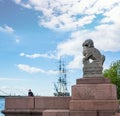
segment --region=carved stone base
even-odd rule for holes
[[[111,83],[110,79],[102,77],[92,77],[88,78],[90,77],[84,77],[86,78],[81,78],[76,80],[76,84],[110,84]]]
[[[103,68],[101,64],[100,66],[100,64],[96,62],[91,62],[93,63],[88,63],[84,64],[83,71],[83,77],[102,77],[103,76],[102,73]]]
[[[117,100],[116,87],[115,85],[111,84],[80,84],[72,86],[72,99],[77,100]]]
[[[82,78],[76,80],[76,85],[72,86],[72,93],[70,102],[69,106],[70,112],[70,116],[111,116],[115,114],[115,112],[118,112],[119,106],[119,101],[117,100],[116,87],[113,83],[112,85],[110,81],[108,78],[100,77],[102,76],[97,77],[93,77],[94,76],[90,77]]]

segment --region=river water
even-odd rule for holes
[[[5,98],[1,98],[0,96],[0,116],[4,116],[1,112],[1,110],[4,110],[5,102]]]

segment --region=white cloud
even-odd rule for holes
[[[57,47],[57,51],[58,49],[59,54],[61,54],[61,56],[66,55],[72,56],[80,54],[79,53],[79,51],[81,47],[81,45],[80,41],[77,40],[79,39],[70,39],[62,43],[60,43]]]
[[[46,71],[42,69],[34,67],[28,66],[30,65],[22,64],[18,64],[17,66],[19,69],[28,73],[39,73],[52,74],[57,74],[59,72],[52,70],[48,70]]]
[[[53,53],[47,53],[49,54],[45,53],[47,54],[40,54],[36,53],[29,55],[31,54],[20,53],[20,56],[22,56],[33,59],[38,58],[44,58],[55,59],[59,59],[59,56],[54,55]]]
[[[6,25],[5,26],[1,26],[0,29],[0,31],[8,33],[13,33],[14,31],[15,30],[11,27]]]
[[[15,41],[16,43],[20,43],[20,39],[21,40],[19,36],[16,35],[15,37]]]
[[[43,70],[39,68],[34,67],[30,67],[29,65],[22,64],[18,64],[17,66],[19,69],[29,73],[38,73],[39,72],[44,73],[44,70]]]
[[[105,18],[101,21],[104,23],[106,23],[107,21],[107,23],[111,22],[117,24],[119,24],[120,26],[120,20],[119,22],[120,16],[120,11],[119,13],[120,9],[120,2],[119,5],[115,7],[114,7],[108,11],[104,13]]]
[[[14,0],[16,4],[20,4],[22,6],[26,8],[31,9],[31,5],[27,3],[22,2],[22,0]]]
[[[22,3],[21,2],[21,0],[15,0],[16,4]]]
[[[70,69],[80,68],[82,66],[82,62],[81,59],[82,59],[81,55],[76,55],[72,61],[67,65],[67,68]]]
[[[48,69],[47,74],[58,74],[58,71],[50,70],[49,71]]]
[[[8,78],[4,77],[0,77],[0,81],[23,81],[24,79],[13,78],[11,77]]]
[[[70,39],[67,40],[67,41],[60,43],[57,47],[57,51],[58,49],[59,54],[64,55],[74,56],[73,57],[73,61],[71,61],[68,65],[69,68],[80,68],[82,64],[78,64],[82,61],[83,56],[82,53],[82,44],[84,40],[89,38],[93,39],[96,49],[97,48],[101,51],[107,51],[116,52],[120,51],[120,45],[117,43],[120,43],[119,35],[120,31],[120,26],[116,25],[117,24],[111,25],[106,24],[102,24],[98,26],[94,29],[96,30],[90,31],[77,31],[72,33]]]
[[[5,26],[0,26],[0,32],[4,32],[8,34],[11,34],[13,36],[16,43],[20,43],[20,37],[19,36],[15,34],[15,30],[11,27],[7,25],[3,25]]]
[[[94,43],[95,43],[95,47],[103,51],[111,51],[113,52],[120,51],[120,45],[117,43],[120,43],[119,35],[120,31],[120,20],[119,22],[120,16],[120,0],[110,0],[107,2],[104,0],[63,0],[65,1],[57,0],[43,0],[39,1],[35,0],[29,0],[25,3],[21,1],[17,4],[29,4],[32,9],[43,13],[39,17],[39,25],[41,25],[47,28],[55,30],[63,30],[72,31],[70,38],[63,42],[59,44],[58,44],[56,52],[57,51],[60,57],[61,56],[65,56],[63,55],[73,56],[73,61],[71,61],[68,65],[68,67],[74,68],[78,68],[79,64],[78,64],[82,59],[82,46],[81,46],[84,40],[89,38],[93,39]],[[27,55],[25,54],[24,56],[33,58],[34,57],[46,57],[51,57],[46,54],[39,55],[41,54]],[[84,26],[88,26],[87,28]]]
[[[97,0],[63,0],[65,1],[57,0],[39,0],[41,1],[33,0],[29,0],[25,2],[22,0],[15,0],[16,3],[21,5],[22,6],[27,8],[31,8],[38,11],[42,12],[43,15],[39,16],[39,24],[47,28],[53,29],[68,30],[80,29],[81,28],[87,24],[91,24],[97,16],[99,14],[105,16],[100,20],[111,20],[109,19],[110,17],[113,21],[114,20],[118,17],[119,13],[118,14],[119,10],[120,0],[111,0],[107,2],[103,0],[95,1]],[[110,13],[112,14],[108,13],[112,10],[114,12],[114,8],[117,13]],[[111,16],[109,17],[106,15],[110,14]],[[113,18],[115,19],[112,19]]]
[[[20,39],[18,38],[17,37],[15,41],[17,42],[15,43],[20,43]]]

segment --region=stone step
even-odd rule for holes
[[[76,84],[110,84],[111,83],[110,79],[102,77],[83,77],[85,78],[80,78],[76,80]]]
[[[70,116],[70,114],[69,110],[65,110],[57,109],[59,110],[54,109],[56,110],[52,109],[54,110],[45,110],[43,111],[43,115],[41,116]]]
[[[119,106],[118,101],[119,100],[72,100],[70,101],[70,105],[69,109],[73,111],[78,111],[82,110],[80,111],[84,110],[86,111],[89,110],[99,111],[102,110],[109,110],[117,112],[115,111],[117,111]]]
[[[95,111],[70,111],[70,116],[97,116],[97,112]]]
[[[115,113],[115,115],[113,116],[120,116],[120,113]]]
[[[86,111],[84,110],[79,111],[81,110],[77,111],[70,111],[70,116],[112,116],[113,115],[114,116],[115,112],[110,110],[100,110],[102,111],[89,110]]]

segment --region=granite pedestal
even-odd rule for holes
[[[72,94],[70,102],[70,108],[69,106],[70,112],[70,116],[107,116],[115,114],[116,111],[117,113],[119,106],[119,104],[117,98],[116,90],[116,86],[110,83],[110,80],[106,78],[102,77],[86,77],[79,79],[77,79],[76,84],[77,85],[72,86]]]

